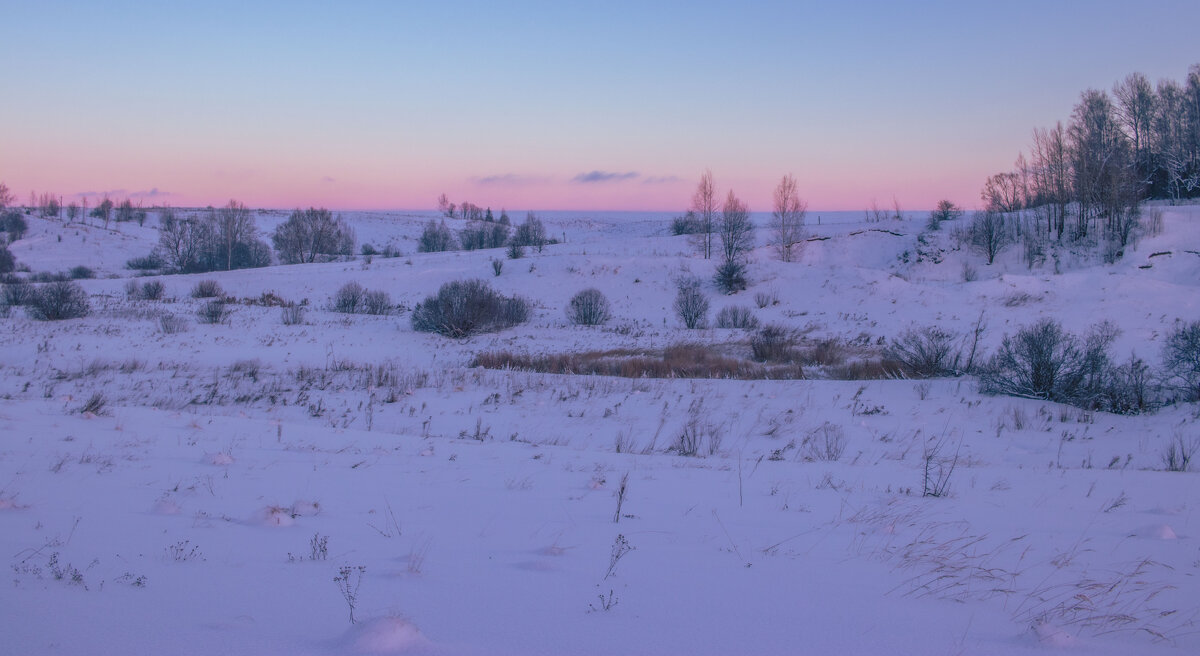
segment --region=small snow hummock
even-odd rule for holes
[[[291,510],[292,517],[307,517],[319,515],[322,509],[319,502],[306,500],[298,500],[293,503]]]
[[[410,652],[428,647],[430,643],[420,632],[415,625],[400,617],[389,616],[374,618],[359,623],[349,630],[346,636],[347,641],[356,652],[371,654],[389,654]]]
[[[1179,538],[1171,526],[1167,524],[1157,524],[1144,527],[1138,530],[1135,535],[1139,537],[1162,540],[1174,540]]]
[[[260,510],[256,515],[254,522],[265,526],[282,527],[292,526],[295,523],[293,514],[290,508],[275,506],[269,506]]]
[[[231,465],[236,461],[231,454],[223,452],[217,452],[219,453],[207,454],[205,459],[208,464],[223,466]]]
[[[1066,647],[1073,646],[1076,642],[1076,638],[1063,629],[1049,622],[1040,620],[1035,622],[1031,625],[1030,630],[1040,644],[1057,647]]]

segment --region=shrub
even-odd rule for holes
[[[501,275],[504,265],[504,261],[498,258],[493,258],[491,261],[491,265],[493,270],[494,276],[498,277]]]
[[[749,308],[742,306],[728,306],[721,309],[716,316],[716,324],[718,328],[752,330],[757,328],[759,324],[758,319]]]
[[[91,312],[87,294],[78,283],[67,281],[60,281],[43,285],[36,289],[28,303],[27,310],[31,317],[37,320],[55,321],[85,317]]]
[[[35,291],[32,285],[27,282],[19,280],[15,280],[3,286],[2,303],[7,306],[24,306],[31,302]]]
[[[3,225],[3,229],[8,233],[8,238],[11,243],[20,240],[24,236],[28,229],[27,223],[19,213],[12,211],[4,213],[0,220]]]
[[[937,208],[931,212],[927,224],[927,228],[931,230],[939,230],[941,222],[957,219],[962,215],[962,210],[955,204],[948,200],[942,200],[937,203]]]
[[[224,293],[222,288],[218,282],[214,280],[202,280],[193,287],[190,295],[194,298],[215,298],[222,297]]]
[[[70,271],[70,276],[72,280],[89,279],[95,279],[95,271],[88,267],[80,265],[73,267]]]
[[[1200,440],[1186,441],[1181,434],[1176,434],[1164,452],[1162,457],[1164,465],[1167,471],[1178,472],[1187,472],[1190,467],[1190,462],[1200,447]]]
[[[696,234],[702,232],[702,226],[700,220],[693,212],[689,211],[686,215],[674,217],[671,223],[671,234],[676,236]]]
[[[366,292],[365,288],[357,282],[349,282],[342,286],[335,294],[333,301],[333,309],[337,312],[354,314],[361,311],[363,307],[364,299]]]
[[[1115,335],[1106,324],[1099,325],[1082,341],[1050,319],[1043,319],[1033,325],[1024,327],[1014,336],[1005,335],[999,349],[984,367],[980,377],[980,390],[986,393],[1006,394],[1093,407],[1109,381],[1110,372],[1107,349]]]
[[[747,267],[745,263],[739,260],[727,260],[718,265],[714,277],[714,281],[716,285],[723,293],[730,294],[746,289],[747,285],[746,275]]]
[[[605,323],[611,316],[609,302],[602,292],[594,288],[590,288],[579,292],[572,297],[566,311],[567,317],[574,325],[595,326]]]
[[[364,294],[362,304],[362,312],[371,315],[387,315],[391,314],[393,307],[390,297],[385,291],[368,291]]]
[[[709,301],[701,289],[701,282],[692,276],[678,280],[677,285],[677,293],[674,303],[674,307],[677,314],[687,329],[703,328],[707,326],[707,316],[709,309]]]
[[[71,277],[65,272],[37,272],[31,275],[31,280],[36,283],[62,282],[71,280]]]
[[[181,333],[186,331],[188,327],[187,320],[174,314],[167,313],[159,317],[159,328],[165,334],[171,335]]]
[[[776,293],[772,292],[761,292],[756,292],[754,299],[756,305],[759,309],[763,309],[769,306],[778,304],[779,300]]]
[[[426,298],[413,309],[411,322],[413,329],[422,332],[435,332],[452,338],[463,338],[476,333],[501,330],[527,321],[530,313],[529,303],[521,297],[506,297],[494,291],[481,279],[448,282],[441,286],[437,294]]]
[[[281,320],[284,325],[290,326],[303,324],[304,318],[304,307],[293,303],[282,306]]]
[[[12,273],[16,268],[17,261],[9,250],[6,245],[0,244],[0,274]]]
[[[761,362],[791,362],[797,357],[795,348],[796,336],[793,331],[782,326],[772,324],[768,324],[754,334],[750,341],[751,350],[754,360]]]
[[[454,236],[444,221],[438,222],[431,219],[425,226],[418,242],[418,252],[442,252],[454,249]]]
[[[223,300],[217,299],[208,301],[198,310],[197,316],[201,323],[208,324],[219,324],[224,322],[231,314],[231,310]]]
[[[145,282],[141,285],[140,296],[141,300],[149,300],[154,301],[161,300],[165,292],[165,286],[162,281],[155,280]]]
[[[369,243],[362,243],[360,251],[363,256],[371,256],[379,254],[379,253],[373,245]]]
[[[1162,355],[1164,372],[1168,383],[1182,394],[1187,401],[1200,400],[1200,321],[1195,321],[1188,324],[1180,325],[1168,336],[1164,345]]]
[[[145,256],[132,258],[126,262],[126,268],[133,270],[140,270],[144,271],[155,270],[160,270],[166,267],[166,262],[157,252],[153,252]]]
[[[127,297],[131,300],[159,300],[163,297],[165,290],[165,286],[161,281],[155,280],[145,282],[140,284],[135,280],[131,280],[126,283],[125,289]]]
[[[521,259],[525,254],[523,246],[515,241],[509,243],[506,253],[509,259]]]
[[[961,350],[956,347],[958,336],[935,326],[927,326],[922,328],[909,328],[902,332],[899,337],[892,339],[885,350],[885,358],[897,361],[902,365],[904,374],[918,378],[925,378],[960,374]]]

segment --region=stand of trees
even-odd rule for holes
[[[271,250],[259,237],[253,216],[244,204],[232,200],[221,208],[209,208],[199,215],[179,216],[171,209],[164,209],[160,215],[161,226],[159,244],[156,250],[169,267],[179,272],[188,273],[268,266],[271,262]]]
[[[1192,65],[1183,84],[1165,78],[1153,86],[1142,73],[1132,73],[1114,86],[1112,94],[1092,88],[1082,93],[1067,124],[1034,131],[1030,157],[1019,156],[1014,169],[988,177],[981,194],[986,210],[1008,212],[1037,208],[1037,225],[1059,240],[1102,236],[1124,248],[1137,222],[1140,201],[1147,199],[1178,199],[1200,197],[1200,64]]]

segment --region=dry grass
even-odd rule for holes
[[[631,378],[687,378],[753,380],[770,379],[804,379],[803,368],[798,364],[760,364],[719,353],[710,346],[692,343],[671,345],[660,352],[639,351],[623,349],[577,353],[537,355],[525,355],[502,351],[487,352],[476,355],[471,366],[492,369],[513,369],[555,374],[598,375]]]

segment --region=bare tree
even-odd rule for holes
[[[989,265],[993,264],[995,258],[1011,241],[1011,233],[1003,213],[987,210],[975,213],[969,235],[971,246],[985,255]]]
[[[1155,112],[1156,98],[1154,90],[1145,75],[1134,72],[1114,86],[1113,93],[1117,100],[1116,108],[1118,117],[1127,137],[1132,144],[1135,162],[1140,179],[1146,180],[1151,173],[1150,148],[1150,135]]]
[[[1047,232],[1054,232],[1061,241],[1064,232],[1067,211],[1071,194],[1071,173],[1064,128],[1060,122],[1052,129],[1034,129],[1033,172],[1033,182],[1038,202],[1050,206],[1047,215]]]
[[[67,206],[67,214],[68,222],[73,222],[79,217],[80,207],[78,203],[72,200]]]
[[[5,209],[13,204],[16,199],[10,188],[4,183],[0,181],[0,210]]]
[[[773,245],[780,260],[784,262],[793,262],[794,252],[798,245],[802,244],[804,237],[804,228],[807,203],[798,196],[796,179],[790,174],[784,176],[775,190],[773,198],[774,204],[771,227]]]
[[[754,235],[748,207],[730,190],[722,208],[719,228],[722,261],[717,269],[715,281],[719,288],[726,293],[734,293],[747,287],[745,277],[748,255],[753,247]]]
[[[713,239],[717,210],[716,192],[711,171],[707,169],[702,175],[701,180],[693,196],[690,211],[695,214],[698,221],[699,231],[695,234],[695,238],[704,259],[711,259],[713,251]]]
[[[988,178],[981,194],[981,199],[984,203],[985,209],[996,212],[1013,212],[1021,209],[1020,176],[1014,172],[997,173]]]
[[[324,208],[310,208],[306,210],[296,209],[290,216],[288,220],[277,227],[272,236],[272,241],[281,261],[285,263],[310,263],[339,256],[346,256],[353,253],[355,239],[353,231],[340,216],[335,218],[330,211]]]
[[[102,219],[104,223],[104,228],[107,229],[111,218],[114,205],[113,201],[106,196],[99,202],[91,214],[94,217]]]
[[[452,206],[446,194],[444,193],[439,196],[437,203],[439,212],[448,218],[453,216]]]
[[[235,200],[231,200],[225,206],[212,210],[211,215],[215,221],[217,241],[221,249],[226,270],[232,270],[234,261],[234,250],[239,244],[253,240],[255,229],[253,217],[245,205]]]

